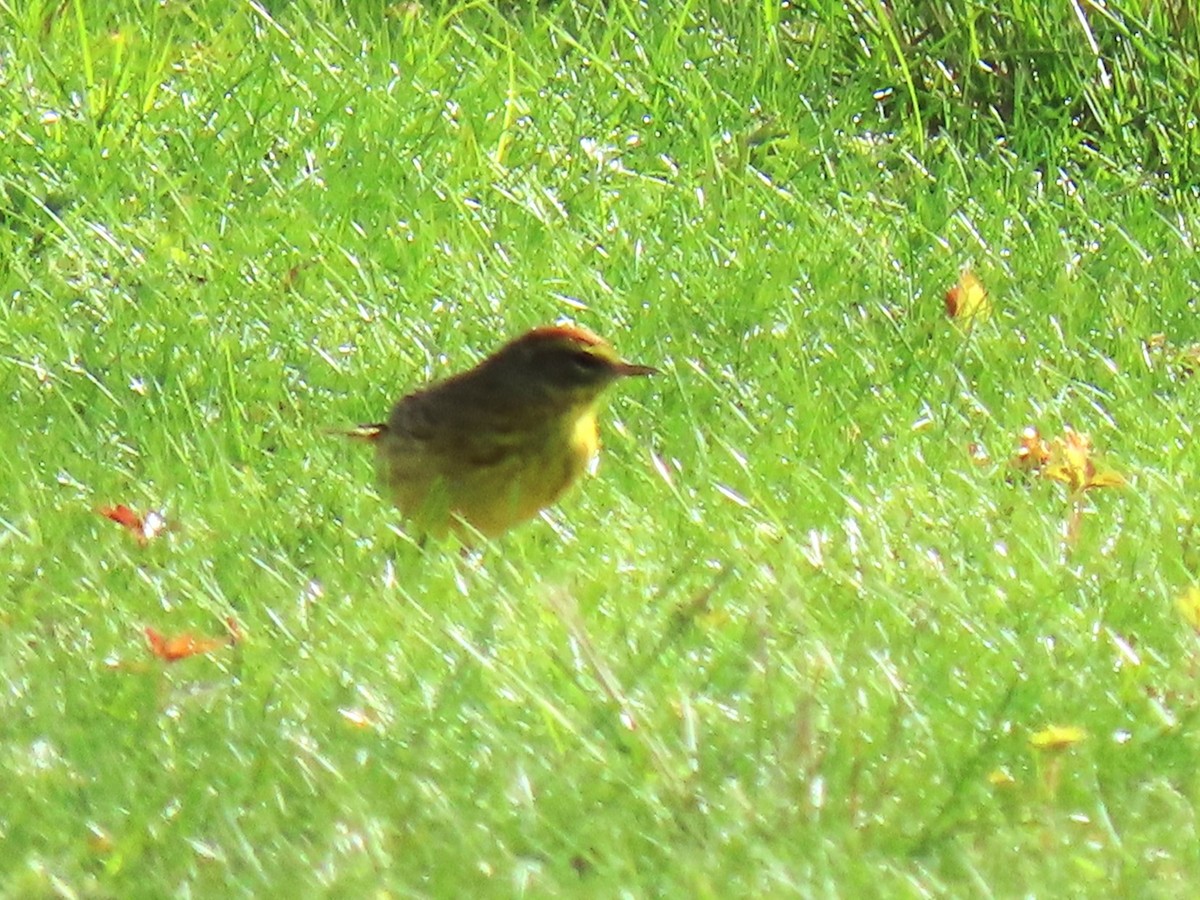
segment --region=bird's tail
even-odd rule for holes
[[[362,424],[349,429],[329,429],[328,433],[349,438],[355,440],[373,442],[379,439],[387,430],[386,424],[380,423]]]

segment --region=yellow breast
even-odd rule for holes
[[[501,444],[494,455],[478,454],[474,461],[461,457],[451,460],[442,455],[425,453],[417,441],[404,444],[399,437],[386,435],[379,448],[380,473],[398,507],[422,531],[440,535],[450,528],[465,536],[460,523],[491,538],[534,516],[557,501],[584,472],[600,448],[596,411],[590,406],[559,417],[550,428],[532,432],[527,439]]]
[[[580,471],[585,470],[593,457],[598,453],[600,444],[596,411],[593,407],[585,410],[577,417],[571,430],[570,445],[573,453],[581,459],[580,466]]]

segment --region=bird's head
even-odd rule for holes
[[[626,362],[619,357],[609,344],[588,330],[573,324],[538,327],[504,345],[481,365],[500,375],[515,388],[540,394],[560,397],[572,403],[586,403],[595,399],[607,385],[623,377],[651,375],[658,371],[653,367]]]

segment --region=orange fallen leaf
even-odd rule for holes
[[[964,269],[960,274],[958,282],[945,293],[945,307],[947,315],[952,319],[970,320],[976,317],[984,318],[990,313],[991,305],[987,291],[978,277],[969,269]]]
[[[101,506],[96,510],[99,514],[129,529],[140,533],[143,526],[143,519],[125,504],[118,504],[111,506]]]
[[[1028,426],[1023,430],[1013,462],[1016,467],[1026,472],[1037,472],[1047,463],[1050,457],[1050,448],[1047,442],[1042,438],[1038,429],[1032,426]]]
[[[163,635],[152,627],[147,627],[143,630],[152,653],[167,662],[175,662],[192,656],[206,654],[232,643],[231,638],[198,637],[190,633],[184,633],[168,637]]]
[[[101,515],[117,523],[127,529],[135,538],[139,544],[144,545],[161,534],[167,527],[167,522],[165,518],[160,512],[152,511],[148,513],[143,517],[124,504],[99,506],[96,511]]]

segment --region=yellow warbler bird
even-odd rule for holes
[[[360,426],[347,434],[375,442],[379,478],[404,516],[422,533],[497,536],[556,502],[586,468],[599,449],[597,406],[605,387],[624,377],[654,374],[656,368],[624,362],[606,342],[586,329],[571,325],[538,327],[513,340],[469,370],[406,395],[396,403],[386,423]]]

